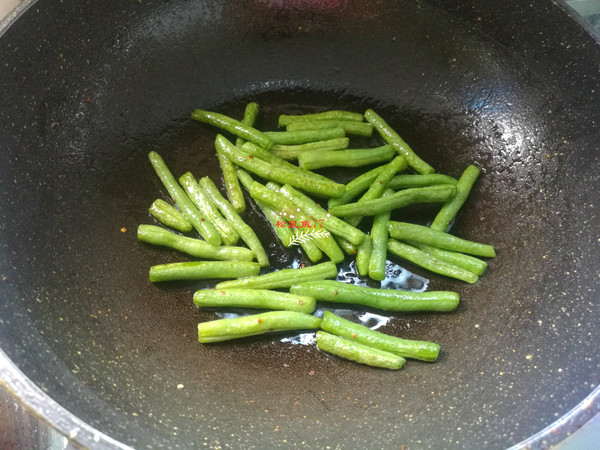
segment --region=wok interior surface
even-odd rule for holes
[[[545,0],[525,5],[472,6],[469,2],[318,2],[302,1],[176,2],[47,2],[34,4],[0,39],[0,184],[4,198],[0,231],[1,347],[21,371],[55,400],[90,425],[120,441],[136,447],[241,446],[372,447],[447,448],[502,448],[522,441],[563,416],[590,394],[599,382],[598,305],[599,52],[597,43],[559,7]],[[177,176],[188,170],[221,181],[212,143],[215,131],[188,118],[193,107],[214,110],[240,117],[248,100],[261,103],[261,127],[274,129],[277,115],[339,108],[360,111],[374,107],[421,156],[442,172],[457,177],[472,162],[483,172],[452,230],[461,237],[495,244],[498,254],[480,281],[473,286],[429,274],[400,260],[393,260],[433,290],[456,290],[462,298],[456,313],[396,315],[381,331],[409,338],[437,341],[443,349],[437,364],[411,361],[399,372],[372,369],[326,355],[285,335],[212,345],[197,343],[196,323],[218,317],[213,311],[200,311],[192,304],[192,292],[211,283],[151,284],[146,277],[149,265],[186,259],[181,255],[139,243],[134,234],[139,223],[153,223],[146,209],[156,197],[167,198],[146,157],[149,150],[157,150]],[[298,256],[279,247],[258,212],[246,216],[269,247],[274,269],[289,267]],[[413,221],[411,210],[397,212],[398,219]],[[593,398],[587,410],[598,410]]]

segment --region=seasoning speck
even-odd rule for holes
[[[180,390],[184,388],[184,385],[182,384],[178,384],[177,387],[178,390]]]
[[[121,230],[122,233],[124,233],[128,230],[127,229],[126,227],[122,227]]]

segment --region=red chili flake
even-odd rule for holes
[[[249,155],[248,157],[249,159],[253,159],[253,155]]]
[[[356,338],[356,334],[354,333],[352,333],[351,336],[352,338]]]
[[[301,263],[300,266],[300,268],[305,268],[306,266],[306,264],[305,263]]]
[[[222,295],[225,295],[225,292],[224,291],[220,291],[221,296]]]
[[[262,319],[260,318],[258,318],[258,323],[262,323]]]
[[[203,222],[206,220],[202,218],[201,217],[200,221]]]
[[[91,102],[91,98],[88,96],[86,96],[84,100],[85,100],[85,102],[89,103]]]
[[[338,295],[338,291],[334,291],[334,295]]]

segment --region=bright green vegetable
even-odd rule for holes
[[[188,232],[192,230],[193,226],[180,211],[162,199],[156,199],[148,210],[158,221],[165,225],[183,232]]]
[[[373,130],[373,126],[368,123],[349,120],[351,121],[335,120],[319,120],[315,121],[295,122],[286,125],[286,131],[291,131],[312,130],[330,128],[343,128],[346,134],[351,135],[355,135],[367,137],[371,137]]]
[[[325,311],[323,317],[321,324],[321,328],[325,331],[349,340],[374,348],[395,354],[405,358],[409,358],[432,362],[437,360],[441,346],[432,342],[403,339],[372,330],[367,327],[342,318],[329,311]]]
[[[385,270],[387,257],[387,250],[388,234],[387,223],[390,218],[390,211],[385,211],[374,216],[371,232],[372,249],[371,251],[368,269],[369,277],[375,280],[380,281],[384,280],[386,276]],[[382,195],[384,197],[394,194],[391,189],[387,189]]]
[[[465,202],[480,172],[478,168],[472,165],[467,167],[458,181],[456,187],[456,194],[453,198],[443,205],[441,209],[436,216],[433,222],[430,226],[431,229],[445,232],[459,210]]]
[[[225,278],[248,277],[257,275],[260,270],[260,265],[253,262],[248,262],[212,261],[196,261],[192,262],[183,262],[151,266],[149,274],[149,278],[151,282],[156,282],[178,280],[191,280],[206,279]]]
[[[229,261],[252,261],[255,257],[254,252],[244,247],[218,246],[213,246],[201,240],[178,235],[162,228],[150,225],[140,225],[138,228],[137,236],[140,241],[155,245],[159,245],[169,247],[198,258],[204,258]]]
[[[454,195],[456,190],[454,186],[448,185],[440,185],[428,187],[402,190],[384,198],[379,198],[332,207],[328,212],[335,216],[365,216],[378,214],[382,212],[389,211],[416,203],[439,202],[444,202],[450,199]]]
[[[404,365],[405,361],[403,357],[371,347],[366,346],[319,330],[316,334],[317,345],[319,349],[362,364],[390,369],[399,369]]]
[[[210,289],[196,291],[193,297],[194,304],[199,307],[234,307],[253,308],[294,311],[300,312],[308,314],[312,314],[316,307],[316,299],[309,297],[275,291],[262,289],[230,289],[224,290]]]
[[[198,324],[198,330],[199,342],[204,343],[211,343],[246,337],[272,332],[278,332],[292,330],[302,330],[317,329],[320,325],[321,319],[312,315],[291,311],[274,311],[264,313],[230,319],[222,319]]]
[[[311,142],[320,141],[345,137],[345,132],[343,128],[339,127],[335,128],[331,128],[316,130],[288,131],[282,131],[264,132],[268,137],[272,139],[275,144],[290,145],[304,144]],[[269,148],[262,146],[268,150]]]
[[[334,120],[355,121],[362,122],[364,119],[363,115],[359,113],[355,113],[341,110],[332,110],[318,113],[299,115],[279,115],[279,127],[284,127],[292,123],[321,120]]]
[[[360,244],[357,248],[356,253],[356,264],[359,275],[364,276],[368,275],[369,269],[369,261],[371,256],[372,248],[372,242],[371,237],[367,235]]]
[[[388,183],[387,187],[394,190],[410,188],[424,187],[443,184],[453,185],[456,186],[457,182],[455,178],[442,174],[429,174],[425,175],[401,174],[393,177]]]
[[[413,241],[439,248],[474,255],[494,258],[496,254],[493,246],[474,242],[462,239],[444,232],[433,230],[431,228],[419,225],[402,222],[389,221],[388,224],[388,229],[390,236],[397,240],[406,241]]]
[[[348,241],[342,237],[338,236],[334,236],[335,241],[337,242],[339,246],[343,251],[345,253],[348,255],[356,255],[357,253],[357,246],[356,246]]]
[[[281,158],[288,160],[297,160],[299,154],[308,151],[320,150],[321,151],[332,151],[343,150],[347,148],[349,144],[349,137],[332,139],[321,141],[317,141],[304,144],[292,145],[284,145],[278,144],[273,146],[271,150],[272,153]]]
[[[220,236],[216,230],[202,215],[177,182],[160,155],[152,150],[149,154],[150,162],[165,187],[180,209],[182,214],[191,222],[194,227],[209,244],[218,246],[222,242]]]
[[[255,289],[271,289],[288,288],[293,285],[301,283],[329,278],[335,278],[337,275],[337,268],[334,262],[330,261],[313,266],[307,267],[300,269],[285,269],[258,276],[243,278],[222,282],[216,285],[216,289],[242,288]]]
[[[436,273],[461,280],[472,284],[478,281],[478,276],[474,273],[452,264],[447,263],[425,252],[407,244],[391,239],[388,242],[388,252],[411,262],[419,266]]]
[[[438,248],[415,242],[408,241],[407,243],[443,261],[463,268],[477,275],[481,275],[487,267],[487,263],[485,261],[469,255],[457,252]],[[387,230],[387,223],[386,225],[386,232]]]
[[[349,203],[362,192],[367,190],[385,166],[379,166],[357,177],[349,182],[346,186],[345,192],[342,196],[335,198],[328,199],[328,206],[330,209],[336,206]]]
[[[418,157],[406,142],[375,112],[371,109],[368,109],[364,115],[366,120],[372,124],[386,142],[394,147],[398,153],[405,157],[410,167],[420,174],[427,174],[435,172],[434,168]]]
[[[292,285],[290,289],[291,293],[313,297],[318,301],[324,301],[354,304],[389,311],[413,312],[422,311],[453,311],[459,304],[459,295],[453,292],[443,291],[416,292],[371,288],[330,280],[321,280]]]
[[[239,239],[239,235],[222,216],[215,205],[199,185],[193,175],[189,171],[179,178],[179,182],[186,192],[188,196],[205,217],[209,220],[220,235],[224,244],[232,246],[236,244]]]
[[[251,102],[246,105],[243,118],[241,122],[245,125],[253,127],[259,114],[260,108],[259,104],[255,102]],[[239,136],[236,140],[235,145],[239,147],[247,141]]]
[[[205,177],[200,180],[200,185],[208,195],[216,204],[218,208],[242,239],[255,254],[260,267],[264,267],[269,265],[268,257],[260,241],[250,226],[248,226],[235,210],[231,204],[222,196],[210,178]]]
[[[218,113],[196,109],[191,114],[192,119],[200,121],[225,130],[237,136],[254,143],[268,150],[271,148],[274,143],[272,139],[267,134],[260,131],[237,120],[219,113]]]
[[[394,151],[392,147],[388,145],[375,148],[343,150],[332,152],[318,150],[301,153],[298,157],[299,166],[306,170],[314,170],[327,167],[359,167],[391,160],[394,156]]]

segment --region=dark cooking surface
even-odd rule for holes
[[[0,40],[0,54],[6,55],[0,69],[0,186],[6,199],[2,213],[0,273],[2,280],[0,335],[3,348],[21,370],[66,408],[107,434],[134,446],[270,444],[411,446],[500,448],[528,437],[570,410],[597,386],[600,356],[597,349],[598,249],[598,46],[558,10],[543,1],[545,17],[552,17],[552,30],[540,22],[528,21],[528,10],[513,9],[515,26],[503,30],[489,23],[484,12],[464,8],[457,20],[422,2],[416,7],[376,1],[362,6],[296,8],[249,1],[237,10],[225,3],[149,2],[37,5]],[[196,343],[195,324],[214,315],[197,311],[190,301],[195,285],[160,287],[147,283],[147,265],[182,257],[137,243],[134,232],[138,223],[150,222],[145,210],[160,190],[145,155],[156,148],[178,174],[191,168],[196,175],[218,176],[210,142],[215,133],[186,119],[192,107],[215,108],[238,116],[247,100],[259,100],[268,116],[295,108],[377,108],[425,160],[455,177],[472,161],[485,172],[454,230],[463,237],[493,242],[500,255],[475,287],[433,277],[428,288],[459,290],[464,301],[454,314],[399,316],[384,330],[412,338],[437,340],[444,351],[438,364],[411,362],[399,373],[375,370],[324,356],[311,348],[266,338],[205,347]]]

